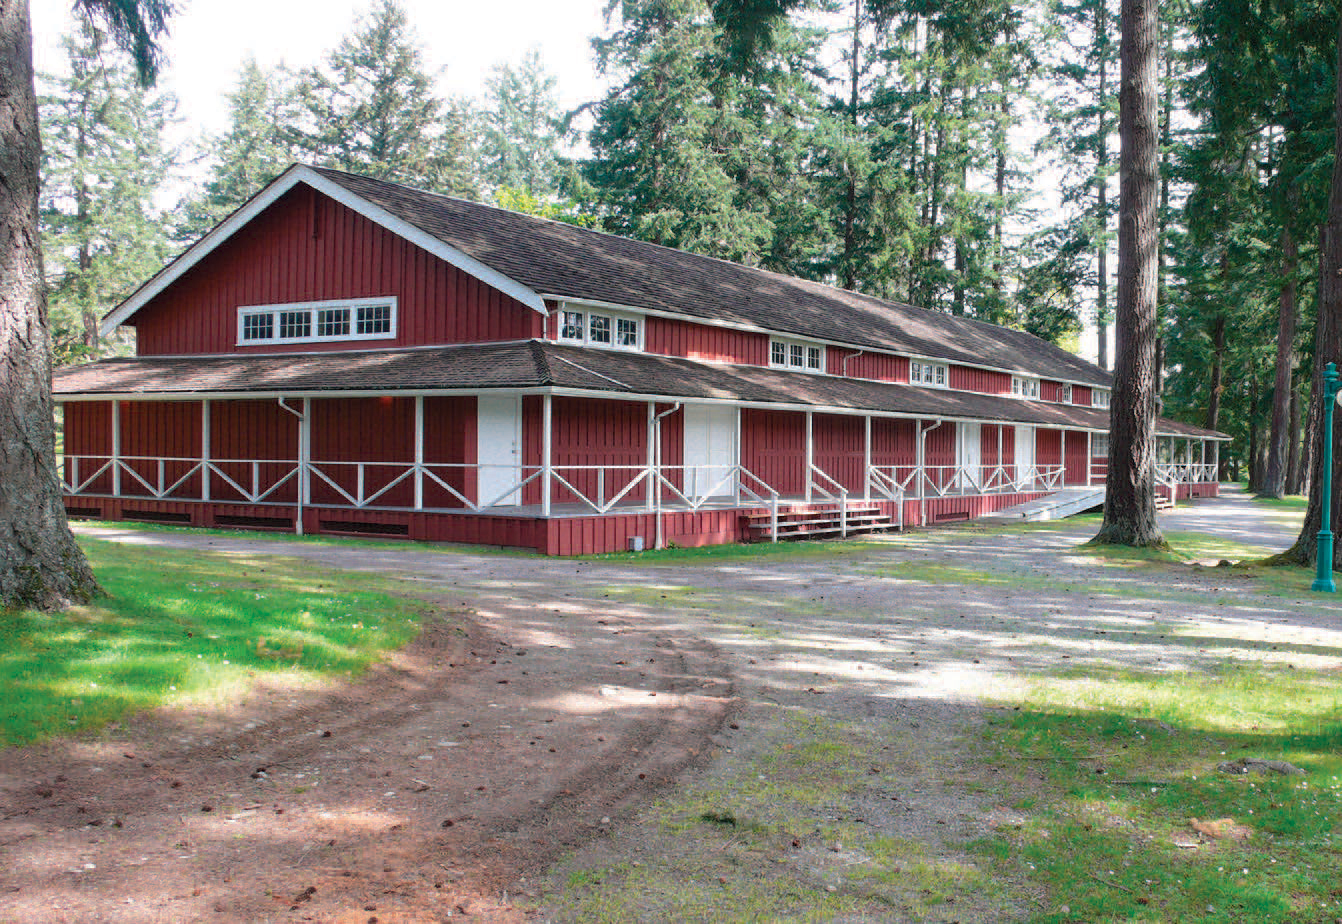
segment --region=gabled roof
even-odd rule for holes
[[[592,349],[535,340],[502,344],[476,344],[403,350],[109,359],[54,371],[54,390],[59,398],[142,395],[158,397],[263,394],[382,393],[494,389],[537,389],[627,396],[632,399],[662,398],[772,405],[1022,424],[1099,431],[1108,430],[1108,410],[935,388],[875,382],[749,365],[730,365],[624,351]],[[1225,435],[1162,418],[1156,427],[1159,434],[1225,439]]]
[[[105,332],[130,319],[135,312],[294,185],[305,183],[543,313],[543,296],[602,303],[723,324],[1010,371],[1108,388],[1112,377],[1097,366],[1029,334],[974,320],[907,306],[813,282],[335,170],[295,165],[109,313],[103,324]]]

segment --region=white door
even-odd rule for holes
[[[962,491],[980,493],[983,481],[981,463],[981,425],[977,423],[960,423],[958,430],[958,439],[959,443],[957,464],[960,470],[960,486]]]
[[[477,400],[477,431],[478,445],[477,456],[479,467],[477,502],[483,505],[492,503],[502,506],[520,505],[520,491],[508,491],[520,481],[521,421],[519,396],[480,396]]]
[[[1015,439],[1014,454],[1016,469],[1016,480],[1018,489],[1028,490],[1032,485],[1035,460],[1035,428],[1017,425],[1015,429]]]
[[[717,496],[730,496],[734,494],[735,479],[729,476],[737,461],[736,432],[737,409],[729,406],[688,404],[684,408],[684,437],[685,493],[690,498],[698,495]]]

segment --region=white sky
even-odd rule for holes
[[[225,94],[233,89],[241,63],[250,54],[267,69],[282,62],[295,69],[316,64],[352,30],[357,20],[372,6],[372,0],[185,0],[165,44],[169,65],[158,86],[177,95],[187,137],[219,132],[228,127]],[[604,31],[603,0],[401,0],[432,71],[442,68],[438,81],[443,94],[480,97],[494,64],[519,62],[531,47],[539,48],[545,68],[558,79],[557,89],[561,106],[567,109],[601,96],[604,85],[596,73],[589,40]],[[71,29],[70,0],[31,0],[35,63],[38,73],[62,72],[64,61],[58,40]]]

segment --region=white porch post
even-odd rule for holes
[[[872,463],[872,418],[869,414],[864,416],[864,453],[863,476],[863,497],[865,502],[869,502],[871,498],[871,482],[870,471]]]
[[[111,403],[111,416],[112,490],[113,496],[119,497],[121,493],[121,472],[120,468],[121,442],[121,435],[120,416],[121,402],[114,399]]]
[[[647,438],[646,442],[647,458],[647,485],[645,501],[645,509],[650,511],[655,508],[654,494],[660,494],[660,485],[658,481],[656,467],[656,419],[655,402],[650,400],[647,404]]]
[[[742,464],[742,418],[741,407],[738,403],[735,408],[735,436],[733,450],[734,458],[733,462],[736,467],[736,475],[734,481],[734,505],[740,506],[742,494],[741,490],[742,478],[740,471]]]
[[[211,501],[210,465],[211,455],[211,403],[209,399],[202,399],[201,426],[201,474],[202,482],[201,495],[203,501]]]
[[[805,415],[805,484],[804,499],[809,504],[812,499],[812,470],[814,455],[813,426],[813,414],[810,410]]]
[[[423,487],[424,457],[424,395],[416,395],[414,399],[414,508],[422,511],[424,502]]]
[[[299,499],[296,531],[301,536],[304,531],[303,517],[305,507],[311,504],[310,478],[311,404],[310,399],[304,398],[302,402],[302,415],[299,420],[299,442],[298,446],[299,466]]]
[[[542,516],[549,517],[551,512],[552,433],[552,395],[547,393],[542,396],[542,477],[541,496]]]
[[[1005,425],[1000,423],[996,427],[997,442],[996,469],[993,477],[999,477],[1005,480],[1006,472],[1003,451],[1003,437]],[[1004,486],[1005,482],[1000,480],[998,484]]]

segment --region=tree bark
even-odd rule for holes
[[[1158,255],[1158,127],[1157,64],[1158,18],[1156,0],[1122,0],[1120,52],[1120,210],[1118,228],[1118,283],[1116,311],[1116,349],[1110,425],[1111,437],[1103,523],[1096,542],[1137,546],[1164,545],[1155,510],[1155,390],[1156,302]]]
[[[1290,403],[1293,374],[1294,343],[1296,331],[1296,285],[1295,278],[1298,266],[1298,254],[1294,237],[1288,225],[1282,232],[1283,259],[1282,264],[1283,279],[1279,295],[1279,321],[1272,412],[1266,463],[1260,490],[1261,496],[1279,498],[1284,495],[1286,486]]]
[[[1319,275],[1319,300],[1314,357],[1313,383],[1306,436],[1316,447],[1322,444],[1324,411],[1323,372],[1327,363],[1342,360],[1342,79],[1337,79],[1335,94],[1335,152],[1327,217],[1321,233]],[[1323,499],[1321,492],[1323,450],[1315,448],[1309,470],[1310,491],[1304,524],[1295,544],[1279,558],[1313,566],[1317,553],[1317,534],[1320,528]],[[1342,469],[1342,428],[1335,417],[1334,430],[1331,521],[1336,530],[1342,508],[1342,485],[1338,482]],[[1342,20],[1338,20],[1337,61],[1342,67]],[[1342,562],[1342,543],[1335,543],[1333,570]]]
[[[1099,91],[1098,96],[1097,163],[1097,246],[1098,250],[1096,318],[1097,326],[1097,362],[1102,369],[1109,369],[1108,329],[1109,317],[1108,296],[1109,288],[1107,227],[1108,135],[1106,112],[1107,76],[1106,50],[1108,43],[1107,18],[1107,0],[1101,0],[1096,5],[1096,19],[1097,41],[1100,47],[1098,70]]]
[[[100,589],[67,525],[55,463],[50,346],[38,226],[40,142],[31,52],[31,30],[27,0],[0,0],[0,610],[22,608],[54,609],[89,600]]]
[[[1288,495],[1297,495],[1301,493],[1301,427],[1299,401],[1299,390],[1292,381],[1290,389],[1288,439],[1288,458],[1285,490]]]
[[[1211,379],[1209,386],[1209,395],[1205,425],[1207,429],[1214,430],[1218,429],[1221,400],[1224,392],[1223,373],[1226,344],[1226,320],[1224,315],[1216,315],[1211,324],[1212,356]]]

